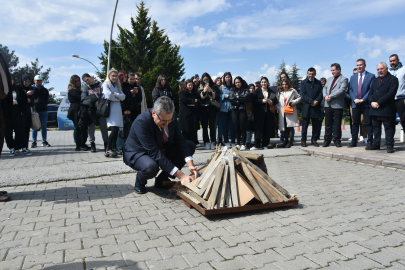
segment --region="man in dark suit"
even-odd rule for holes
[[[367,145],[371,146],[373,139],[373,127],[369,117],[370,103],[368,98],[370,89],[373,81],[375,79],[375,75],[366,71],[366,63],[364,59],[358,59],[356,63],[357,67],[357,73],[351,76],[349,86],[349,92],[351,100],[352,114],[352,140],[348,146],[349,147],[356,147],[357,145],[359,129],[359,126],[361,122],[361,114],[363,114],[363,117],[366,124],[367,132]]]
[[[374,138],[373,144],[371,146],[367,145],[366,150],[380,150],[381,132],[381,125],[384,124],[385,132],[385,143],[388,153],[393,153],[394,151],[395,118],[396,114],[395,103],[395,97],[398,89],[399,83],[397,78],[389,73],[387,65],[385,62],[380,62],[377,66],[377,72],[379,77],[375,78],[372,84],[369,94],[369,99],[371,103],[371,107],[369,115],[372,119]]]
[[[161,188],[163,181],[169,181],[168,177],[172,178],[176,177],[183,181],[189,182],[193,179],[180,170],[187,163],[189,169],[196,177],[199,175],[196,167],[194,166],[192,156],[195,151],[195,144],[190,141],[186,141],[181,133],[174,109],[174,105],[169,97],[164,96],[159,98],[155,101],[153,109],[149,109],[138,116],[132,125],[131,129],[123,149],[123,155],[124,163],[137,171],[135,186],[135,192],[142,194],[146,192],[145,187],[147,180],[157,176],[160,167],[163,171],[155,178],[155,187]]]
[[[318,132],[319,119],[321,116],[321,102],[323,98],[322,89],[322,85],[320,81],[315,78],[316,74],[316,70],[312,67],[307,70],[307,78],[301,82],[300,89],[301,96],[303,104],[302,107],[302,116],[303,120],[302,127],[302,131],[301,146],[306,148],[307,132],[310,120],[312,123],[312,131],[311,144],[318,148],[319,146],[317,142]]]

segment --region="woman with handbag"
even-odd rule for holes
[[[81,112],[81,93],[82,95],[81,86],[81,81],[79,75],[72,75],[69,82],[68,87],[68,99],[70,104],[68,113],[67,118],[73,121],[74,127],[73,135],[76,146],[75,151],[87,151],[91,149],[85,144],[87,140],[87,135],[88,137],[87,130],[88,130],[87,125],[80,124]]]
[[[237,146],[240,150],[246,150],[246,133],[247,113],[246,108],[247,108],[246,104],[250,101],[250,94],[246,84],[244,80],[238,75],[234,80],[234,87],[232,88],[232,92],[229,97],[229,100],[232,106],[232,118],[235,129],[235,133]]]
[[[301,101],[301,97],[297,91],[292,86],[290,80],[287,79],[282,81],[281,86],[279,90],[279,102],[277,106],[279,113],[279,125],[280,131],[284,131],[285,137],[284,142],[277,145],[277,148],[289,148],[293,145],[294,133],[294,127],[299,127],[297,106]]]
[[[202,76],[203,85],[202,83],[203,88],[199,91],[199,95],[201,99],[200,111],[200,115],[203,132],[203,139],[205,146],[205,150],[215,150],[216,144],[216,134],[215,123],[217,114],[219,110],[220,105],[219,100],[219,91],[217,86],[213,82],[211,77],[208,73],[204,73]],[[209,126],[210,131],[208,134],[208,127]]]
[[[276,126],[274,114],[275,114],[275,107],[278,103],[277,96],[271,91],[268,79],[266,77],[262,77],[260,82],[261,88],[256,89],[252,96],[252,100],[254,108],[254,115],[255,137],[255,146],[249,150],[258,150],[262,149],[267,150],[270,142],[270,138],[275,138],[275,126]]]
[[[185,139],[194,142],[197,140],[196,134],[197,128],[197,118],[198,118],[196,110],[197,110],[197,104],[201,101],[197,97],[193,92],[193,81],[189,79],[179,85],[179,100],[180,104],[179,113],[179,120],[180,128]]]
[[[121,101],[125,100],[125,95],[122,91],[120,79],[119,81],[118,77],[118,72],[113,67],[108,73],[107,78],[103,84],[103,95],[105,99],[110,101],[109,111],[109,115],[106,120],[107,120],[107,127],[111,128],[110,134],[108,138],[108,144],[105,155],[107,157],[114,157],[118,155],[116,148],[116,143],[119,131],[119,128],[123,128],[123,123],[122,110],[120,102]]]
[[[220,113],[224,143],[228,148],[235,146],[235,132],[233,123],[232,118],[232,106],[229,100],[229,97],[232,92],[233,85],[232,84],[232,76],[230,72],[225,72],[223,76],[223,84],[220,88],[220,98],[221,102],[220,109]],[[230,137],[232,145],[228,142],[228,133]]]
[[[20,87],[15,85],[14,79],[11,75],[11,84],[10,91],[12,91],[13,103],[13,122],[6,122],[5,137],[6,142],[7,146],[10,150],[9,156],[15,156],[16,150],[21,149],[22,154],[27,155],[31,155],[30,151],[27,150],[27,146],[28,147],[25,135],[25,114],[24,112],[28,97],[24,90]],[[13,138],[13,131],[15,135]]]

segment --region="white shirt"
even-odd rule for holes
[[[360,75],[362,75],[362,85],[364,81],[365,73],[367,71],[362,72],[364,73],[358,73],[358,85],[360,81]]]
[[[169,130],[168,126],[166,126],[163,131],[166,135],[168,139],[169,137]],[[171,176],[173,176],[179,169],[175,166],[170,173]],[[185,162],[187,163],[189,161],[194,159],[190,156],[189,156],[185,158]],[[162,131],[161,127],[160,130]]]

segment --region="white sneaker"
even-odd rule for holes
[[[364,140],[363,136],[360,136],[358,142],[363,142]],[[367,140],[366,138],[365,140]]]
[[[365,144],[367,144],[368,139],[366,138],[363,139]]]
[[[205,143],[205,148],[206,150],[210,150],[211,146],[210,143]]]
[[[352,138],[349,138],[348,141],[351,142],[352,140]]]
[[[201,147],[203,145],[199,143],[195,146],[197,147]]]
[[[231,148],[231,144],[230,143],[226,143],[226,147],[229,148]]]
[[[9,157],[10,155],[10,157],[14,157],[15,155],[15,150],[13,149],[11,150],[10,151]]]
[[[26,149],[21,151],[23,155],[27,155],[28,156],[33,154],[27,149]]]
[[[263,150],[268,150],[268,147],[263,147]]]
[[[215,143],[211,143],[211,150],[216,150],[216,146]]]
[[[240,145],[236,145],[237,149],[240,149]]]
[[[240,148],[241,152],[242,151],[246,150],[246,146],[244,145],[243,144]]]
[[[251,148],[249,149],[251,150],[263,150],[260,148],[253,147]]]

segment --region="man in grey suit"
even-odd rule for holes
[[[330,145],[332,138],[332,129],[334,124],[335,136],[333,140],[336,147],[341,147],[341,139],[342,133],[341,128],[341,124],[343,113],[343,109],[345,105],[345,97],[346,91],[348,87],[348,78],[344,77],[341,73],[341,66],[337,63],[333,63],[331,66],[331,71],[333,76],[328,79],[326,84],[323,89],[324,104],[325,116],[325,131],[324,142],[323,147],[327,147]]]

